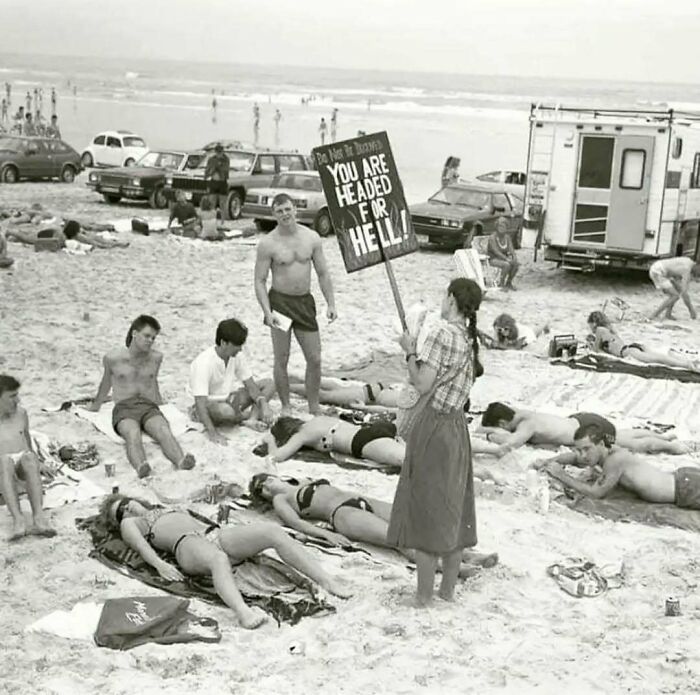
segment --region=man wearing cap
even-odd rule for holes
[[[226,216],[224,211],[225,207],[226,197],[228,193],[228,181],[230,162],[228,156],[224,153],[222,143],[217,143],[215,147],[215,152],[207,163],[205,171],[205,178],[208,182],[208,191],[214,201],[216,206],[221,212],[222,220]]]

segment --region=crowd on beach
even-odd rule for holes
[[[0,133],[7,132],[18,135],[29,136],[43,136],[51,138],[60,139],[61,135],[58,124],[57,105],[57,93],[55,87],[51,88],[50,98],[51,110],[50,117],[47,123],[44,117],[44,96],[43,87],[36,87],[31,91],[27,90],[23,105],[19,104],[16,112],[12,115],[12,83],[4,82],[4,95],[0,100]]]
[[[417,565],[416,606],[427,606],[433,601],[437,571],[442,572],[437,596],[452,602],[458,579],[498,561],[494,553],[478,554],[474,477],[490,478],[488,466],[474,466],[473,454],[502,457],[527,444],[564,446],[568,452],[535,462],[535,468],[581,494],[600,499],[620,486],[649,502],[700,510],[700,468],[685,465],[670,473],[639,457],[644,453],[690,454],[694,445],[646,429],[621,429],[601,414],[582,412],[566,417],[517,408],[506,403],[491,402],[471,437],[466,423],[472,385],[483,373],[481,349],[522,349],[547,332],[547,325],[530,330],[508,313],[496,318],[493,336],[477,327],[483,292],[475,281],[461,276],[445,283],[439,314],[431,324],[424,317],[399,337],[407,374],[403,383],[352,383],[327,378],[322,375],[322,345],[311,281],[316,274],[329,323],[338,317],[334,289],[320,236],[297,222],[294,200],[279,193],[271,203],[277,226],[258,242],[253,277],[255,294],[270,334],[274,364],[272,378],[257,378],[247,352],[248,327],[232,316],[212,328],[213,344],[191,360],[190,373],[191,417],[211,442],[226,447],[223,428],[246,426],[262,433],[257,452],[271,464],[295,457],[302,449],[331,452],[401,470],[393,504],[339,488],[328,479],[286,479],[265,471],[251,478],[249,497],[270,506],[282,524],[340,547],[356,540],[399,550]],[[180,508],[156,506],[138,498],[114,492],[102,501],[99,515],[163,578],[175,580],[185,575],[211,575],[216,591],[245,627],[254,628],[266,620],[264,614],[245,605],[229,565],[272,547],[289,564],[338,597],[350,597],[353,587],[326,573],[304,547],[271,522],[211,530]],[[197,457],[182,448],[163,412],[158,377],[165,356],[154,348],[161,327],[157,318],[143,313],[129,325],[124,344],[104,355],[102,379],[87,410],[99,413],[112,395],[111,426],[125,444],[127,459],[140,479],[148,479],[153,471],[143,444],[144,432],[153,439],[176,470],[195,470]],[[28,414],[19,403],[20,381],[13,375],[0,375],[0,490],[14,522],[9,541],[56,534],[42,506],[42,464],[32,444]],[[696,360],[662,354],[621,336],[603,312],[593,311],[588,318],[590,348],[617,357],[693,371],[700,369]],[[697,316],[687,291],[698,266],[685,257],[657,260],[649,275],[665,299],[653,314],[669,317],[680,299],[693,318]],[[379,410],[388,416],[358,424],[327,413],[321,403]],[[204,212],[213,213],[226,155],[218,148],[209,172],[210,195]],[[73,219],[55,227],[66,238],[90,243],[94,233]],[[305,358],[306,370],[302,377],[287,373],[293,335]],[[171,214],[185,226],[197,224],[185,200],[179,200]],[[309,416],[295,418],[290,395],[306,398]],[[28,525],[20,507],[19,487],[25,487],[33,514]],[[36,244],[16,223],[8,238]],[[592,483],[568,472],[565,467],[584,468],[592,475]],[[513,289],[514,269],[507,268],[503,285]],[[493,248],[504,251],[499,240],[506,232],[498,225]]]

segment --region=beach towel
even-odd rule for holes
[[[232,568],[237,586],[248,603],[259,607],[268,613],[280,624],[284,622],[295,624],[303,617],[336,611],[334,607],[317,597],[313,585],[302,575],[280,561],[265,555],[259,555]],[[186,577],[181,581],[172,581],[164,579],[133,550],[123,542],[119,534],[106,527],[96,515],[85,519],[76,519],[76,527],[89,533],[94,544],[89,556],[109,567],[168,593],[189,598],[198,598],[209,603],[224,605],[212,587],[211,577]],[[158,552],[165,559],[174,564],[174,557]]]
[[[116,443],[123,443],[123,439],[115,432],[112,423],[112,412],[115,404],[110,402],[104,404],[98,412],[94,412],[78,407],[74,411],[77,416],[89,422],[112,441]],[[190,430],[202,430],[203,426],[191,420],[174,405],[168,403],[158,407],[168,422],[174,436],[178,437]]]
[[[597,353],[589,353],[570,360],[555,359],[551,361],[552,364],[566,366],[572,369],[591,370],[601,372],[615,372],[635,375],[647,379],[675,380],[687,383],[700,383],[700,373],[684,369],[670,367],[663,365],[648,365]]]
[[[30,432],[34,449],[46,472],[42,474],[43,504],[43,509],[53,509],[73,502],[82,501],[105,495],[104,490],[77,471],[73,470],[56,455],[60,445],[45,434],[35,431]],[[17,480],[17,491],[21,496],[26,494],[26,485],[24,481]],[[0,504],[6,503],[0,493]]]
[[[92,640],[99,621],[104,603],[83,602],[75,604],[70,611],[60,610],[54,611],[37,620],[24,628],[25,632],[41,632],[69,639]]]
[[[401,382],[406,378],[406,364],[403,353],[389,353],[378,351],[374,351],[362,360],[350,364],[342,365],[335,369],[328,370],[328,375],[340,378],[346,378],[366,383],[380,381],[384,383]]]
[[[620,522],[636,522],[654,526],[668,526],[696,532],[700,532],[700,511],[683,509],[670,504],[654,504],[642,500],[632,493],[617,487],[613,492],[603,499],[596,499],[581,495],[576,495],[571,499],[564,495],[560,496],[557,500],[574,510],[593,517],[597,516]]]
[[[216,620],[209,618],[199,617],[189,612],[189,600],[169,597],[151,597],[147,596],[112,599],[105,601],[97,627],[94,633],[94,641],[99,646],[119,650],[127,650],[146,643],[169,644],[197,641],[210,642],[219,642],[222,637]]]

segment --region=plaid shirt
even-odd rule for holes
[[[472,341],[467,332],[466,326],[462,327],[442,320],[428,335],[417,359],[421,362],[428,365],[437,371],[436,385],[431,405],[438,411],[445,412],[455,409],[462,409],[468,398],[474,379],[474,365]]]

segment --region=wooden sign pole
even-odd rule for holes
[[[392,292],[403,330],[407,331],[407,324],[403,304],[390,260],[386,255],[379,232],[378,221],[370,210],[370,218],[373,224],[375,239],[379,248],[382,260],[388,277]]]

